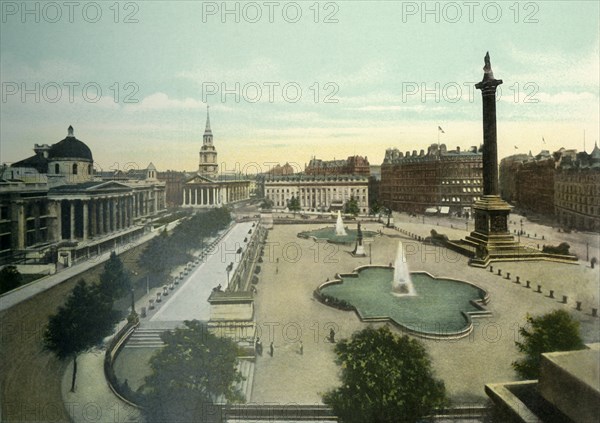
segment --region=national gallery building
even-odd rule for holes
[[[126,172],[94,172],[92,151],[86,144],[75,137],[73,128],[69,126],[67,137],[54,144],[35,144],[33,156],[0,168],[0,264],[58,264],[69,266],[75,261],[89,257],[138,237],[149,229],[148,224],[165,210],[165,184],[158,181],[156,168],[151,164],[145,169],[137,169]]]

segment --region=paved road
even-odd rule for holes
[[[150,324],[143,322],[141,327],[150,326],[164,326],[169,327],[170,322],[180,323],[186,320],[196,319],[206,321],[210,319],[210,305],[207,301],[214,287],[221,284],[223,291],[228,285],[226,268],[229,263],[234,262],[230,277],[234,274],[239,262],[240,254],[236,254],[238,247],[246,248],[245,238],[251,236],[247,234],[255,222],[250,221],[236,224],[206,257],[205,261],[195,268],[189,276],[173,294],[166,298],[160,306],[161,307],[150,319]]]

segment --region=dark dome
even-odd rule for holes
[[[86,144],[74,137],[73,133],[73,129],[70,125],[67,137],[61,141],[55,144],[53,144],[49,150],[48,157],[51,159],[81,159],[93,161],[91,150],[89,148]]]

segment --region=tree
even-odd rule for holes
[[[325,394],[323,398],[325,404],[331,406],[341,422],[415,422],[447,404],[444,382],[434,379],[432,374],[431,363],[423,345],[418,341],[405,336],[396,337],[386,326],[376,330],[370,327],[361,331],[354,333],[350,340],[344,340],[336,345],[337,363],[342,366],[341,386]]]
[[[558,351],[570,351],[584,349],[585,347],[579,333],[579,323],[570,316],[568,312],[559,309],[538,317],[527,316],[527,321],[528,325],[519,329],[519,333],[524,342],[515,341],[520,352],[525,354],[525,357],[512,363],[513,367],[520,376],[525,379],[539,379],[541,356],[542,353]]]
[[[287,206],[289,210],[290,211],[294,212],[294,215],[299,211],[301,210],[300,201],[298,197],[292,196],[292,198],[288,201]]]
[[[104,269],[100,276],[100,281],[99,288],[102,293],[114,300],[121,298],[131,290],[132,286],[130,277],[121,260],[114,251],[112,251],[108,260],[104,265]]]
[[[119,317],[119,313],[113,309],[113,303],[95,286],[88,286],[82,278],[77,284],[67,299],[64,305],[58,308],[58,312],[50,317],[44,333],[44,347],[55,354],[61,360],[73,358],[73,372],[71,390],[74,393],[77,369],[77,356],[81,353],[98,344],[107,336],[111,334]]]
[[[165,230],[159,235],[150,240],[140,256],[139,263],[141,266],[148,270],[150,274],[156,278],[162,278],[169,272],[173,259],[174,261],[175,252],[170,249],[171,244],[170,240],[170,236]]]
[[[7,292],[16,288],[21,285],[22,281],[22,276],[18,270],[16,266],[10,265],[3,267],[0,271],[0,294]]]
[[[372,215],[377,215],[380,211],[381,207],[379,203],[379,202],[375,199],[371,201],[370,206],[370,210],[369,214]]]
[[[346,214],[350,214],[354,216],[358,215],[360,211],[357,200],[356,200],[354,196],[351,196],[349,200],[344,204],[344,213]]]
[[[218,337],[209,332],[206,325],[198,321],[184,321],[186,328],[178,328],[170,332],[165,332],[160,336],[166,345],[150,359],[152,374],[146,377],[141,392],[145,415],[147,422],[166,422],[211,421],[211,415],[206,411],[211,410],[218,398],[223,397],[230,402],[238,402],[244,400],[242,395],[233,385],[244,380],[236,368],[238,348],[231,339]]]

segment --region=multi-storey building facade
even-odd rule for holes
[[[351,156],[344,160],[336,160],[326,161],[313,157],[305,168],[304,174],[309,175],[359,175],[370,176],[370,168],[368,158],[360,156]]]
[[[555,212],[558,222],[564,227],[582,230],[600,232],[600,150],[597,145],[590,155],[584,152],[577,154],[575,161],[569,156],[562,159],[557,169],[555,177]]]
[[[522,162],[520,166],[516,169],[516,198],[514,199],[520,210],[533,212],[539,214],[550,217],[554,216],[554,207],[555,171],[556,159],[547,150],[543,150],[542,152],[529,160]]]
[[[475,146],[466,151],[458,149],[449,151],[444,144],[432,144],[426,152],[422,150],[417,154],[416,150],[404,154],[397,149],[388,149],[381,167],[380,198],[379,203],[396,211],[421,213],[430,212],[451,213],[461,215],[470,211],[471,204],[482,196],[482,154]]]
[[[282,166],[278,164],[276,165],[267,172],[265,172],[269,175],[281,176],[284,175],[291,175],[295,173],[296,173],[294,167],[287,162]]]
[[[180,206],[183,196],[183,187],[187,179],[191,176],[188,172],[168,170],[164,172],[158,172],[158,180],[165,183],[166,201],[168,207],[175,207]]]
[[[116,242],[124,242],[142,233],[146,223],[165,209],[164,185],[156,179],[156,170],[152,164],[146,168],[123,174],[99,175],[94,174],[92,153],[88,146],[74,136],[73,128],[69,126],[68,135],[64,140],[52,145],[35,145],[35,155],[8,166],[3,166],[0,178],[0,261],[7,262],[35,260],[47,262],[58,262],[69,265],[73,261],[99,252],[109,246],[114,246]]]
[[[529,154],[518,154],[509,156],[502,159],[499,166],[499,186],[501,198],[510,203],[514,203],[517,199],[517,173],[524,162],[532,159],[533,157],[529,151]]]
[[[264,181],[265,198],[272,200],[274,210],[282,210],[286,209],[289,201],[294,197],[299,199],[302,211],[313,212],[325,212],[333,210],[341,210],[346,202],[352,198],[356,200],[362,214],[367,214],[369,209],[368,186],[368,177],[360,175],[346,175],[312,176],[301,174],[284,176],[269,176]]]

